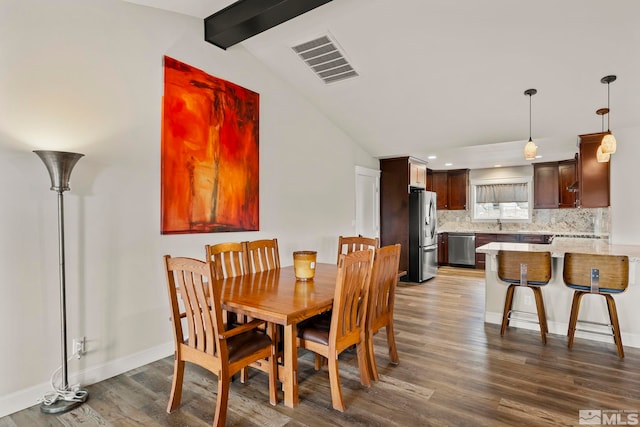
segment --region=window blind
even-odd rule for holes
[[[513,184],[499,184],[477,185],[476,188],[476,203],[496,203],[519,202],[528,202],[528,183],[515,183]]]

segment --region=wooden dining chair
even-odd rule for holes
[[[328,360],[330,387],[333,408],[342,412],[346,409],[340,383],[338,364],[338,356],[345,350],[355,344],[361,381],[363,385],[369,386],[370,382],[362,331],[364,324],[367,304],[368,290],[373,260],[373,250],[351,252],[346,255],[341,255],[339,263],[332,309],[330,317],[322,314],[313,317],[302,322],[298,325],[297,346],[320,355]]]
[[[371,238],[359,236],[339,236],[338,248],[337,263],[340,259],[340,255],[349,253],[354,251],[358,251],[370,249],[374,250],[380,247],[379,237]]]
[[[248,267],[249,271],[253,273],[272,270],[280,268],[280,260],[278,248],[278,243],[276,238],[272,239],[265,239],[246,242],[246,248]]]
[[[367,314],[363,331],[370,376],[377,382],[379,377],[375,359],[373,337],[381,328],[385,328],[390,362],[397,365],[399,361],[395,340],[394,331],[393,314],[396,286],[398,279],[398,270],[401,245],[395,244],[376,249],[369,289]]]
[[[185,362],[194,363],[210,371],[218,377],[217,392],[217,400],[213,426],[225,426],[231,377],[236,373],[253,362],[266,359],[268,363],[269,400],[272,405],[277,405],[277,375],[274,343],[267,335],[255,329],[264,322],[256,320],[230,329],[223,322],[220,290],[213,287],[215,274],[213,262],[165,255],[164,260],[175,344],[173,381],[167,411],[171,412],[180,406],[185,366]],[[187,327],[185,331],[182,322],[186,317]]]
[[[551,252],[543,252],[513,251],[500,250],[497,257],[498,269],[498,278],[508,285],[503,313],[501,328],[501,336],[503,336],[510,321],[516,311],[512,309],[515,290],[519,287],[531,289],[535,298],[539,325],[542,342],[546,344],[546,337],[548,333],[548,326],[541,287],[549,283],[551,279]],[[519,321],[532,322],[528,319],[520,318]]]
[[[590,294],[603,296],[606,300],[610,320],[610,324],[583,321],[584,323],[599,324],[610,328],[617,348],[618,356],[623,359],[624,355],[616,306],[612,295],[622,293],[627,289],[629,280],[629,260],[627,256],[604,255],[600,254],[565,253],[564,259],[563,278],[565,285],[574,290],[568,330],[568,347],[572,348],[578,320],[578,316],[581,300],[584,295]]]

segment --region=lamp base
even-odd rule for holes
[[[80,389],[76,394],[78,395],[77,400],[70,401],[64,400],[58,400],[52,404],[48,405],[41,403],[40,408],[41,412],[47,414],[62,414],[72,410],[81,405],[88,400],[89,395],[87,390]]]

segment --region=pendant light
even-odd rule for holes
[[[610,114],[607,114],[607,133],[602,140],[601,145],[602,152],[605,154],[612,154],[616,152],[616,140],[614,136],[610,130],[610,124],[609,120]],[[610,98],[610,83],[615,81],[617,77],[614,75],[609,75],[601,78],[601,83],[607,84],[608,100],[607,107],[608,113],[610,110],[610,104],[609,106]]]
[[[531,137],[531,96],[537,93],[537,89],[529,89],[524,92],[525,95],[529,96],[529,111],[530,115],[529,120],[530,124],[529,129],[529,139],[524,149],[524,155],[526,160],[535,160],[537,152],[537,147],[533,141]]]
[[[601,163],[605,163],[610,161],[610,154],[608,153],[604,153],[603,151],[602,142],[598,147],[596,154],[596,156],[597,162]],[[596,111],[596,114],[600,115],[602,118],[602,132],[604,132],[604,115],[609,113],[609,109],[607,108],[601,108]]]

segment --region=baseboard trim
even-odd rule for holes
[[[174,350],[173,342],[169,342],[122,358],[116,359],[100,365],[89,367],[83,370],[69,375],[69,384],[80,384],[84,386],[96,383],[166,357],[172,354]],[[0,397],[0,417],[6,416],[27,408],[37,404],[37,400],[52,390],[49,381],[17,391],[13,393]]]
[[[575,336],[577,338],[582,338],[600,342],[613,343],[613,338],[610,336],[593,334],[588,332],[576,331]],[[548,321],[549,334],[553,334],[560,335],[566,338],[568,326],[569,323]],[[640,335],[621,332],[622,342],[624,347],[640,348]],[[485,322],[493,324],[501,325],[502,321],[502,313],[490,312],[485,312]],[[538,325],[522,321],[512,320],[509,326],[538,331],[539,329]]]

